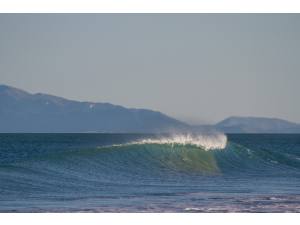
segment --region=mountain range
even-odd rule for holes
[[[121,106],[108,103],[80,102],[42,93],[32,94],[23,90],[5,85],[0,85],[0,133],[7,133],[24,132],[35,133],[44,132],[48,133],[61,132],[97,132],[120,133],[130,132],[143,133],[147,133],[187,131],[218,130],[227,133],[300,133],[300,124],[294,123],[281,119],[254,117],[230,117],[214,125],[198,126],[192,126],[157,111],[145,109],[128,108]]]

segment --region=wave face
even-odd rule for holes
[[[300,181],[300,135],[242,135],[204,134],[150,135],[119,134],[3,134],[0,137],[0,198],[1,204],[0,211],[35,212],[54,211],[131,212],[149,211],[154,212],[182,212],[186,211],[205,212],[241,211],[268,212],[286,211],[291,212],[300,212],[300,193],[299,189]]]

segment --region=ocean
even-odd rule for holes
[[[300,134],[193,134],[155,134],[88,134],[0,134],[0,212],[300,212]]]

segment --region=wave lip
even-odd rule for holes
[[[225,134],[223,134],[217,133],[219,134],[202,135],[182,134],[178,134],[166,137],[150,138],[143,139],[136,141],[131,142],[126,144],[137,144],[135,145],[142,144],[165,144],[174,146],[175,145],[191,145],[199,147],[205,150],[223,149],[226,147],[227,143],[227,138]]]

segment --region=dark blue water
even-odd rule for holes
[[[279,134],[273,135],[254,134],[250,135],[227,135],[228,140],[225,149],[209,149],[194,144],[146,142],[137,144],[136,142],[145,139],[157,140],[161,137],[152,135],[118,134],[0,134],[0,212],[300,212],[300,135]]]

